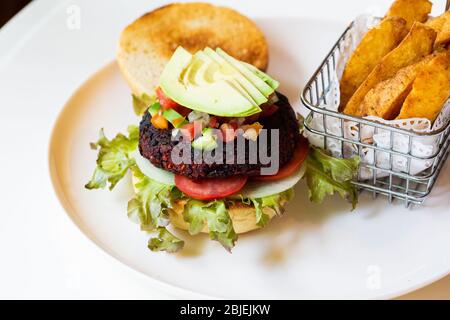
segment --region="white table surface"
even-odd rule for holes
[[[0,136],[3,142],[0,162],[3,174],[0,184],[0,298],[104,298],[143,299],[196,298],[182,292],[159,285],[114,260],[97,248],[74,226],[55,199],[48,172],[47,159],[48,142],[53,124],[62,106],[73,91],[96,70],[114,58],[115,46],[121,29],[129,22],[155,5],[157,1],[95,0],[76,0],[68,1],[46,0],[35,0],[0,30]],[[296,10],[308,10],[308,15],[341,21],[343,27],[357,14],[380,6],[382,10],[391,2],[382,0],[350,1],[346,14],[336,17],[333,9],[343,2],[330,0],[302,1],[296,1]],[[411,299],[450,299],[450,276],[437,282],[400,298]],[[18,115],[26,116],[27,108],[42,108],[42,116],[35,119],[35,125],[32,129],[23,127],[17,121]],[[23,142],[14,141],[14,130],[33,130],[27,145],[27,157],[23,156]],[[26,181],[32,178],[42,182],[42,188],[28,188]],[[75,12],[80,12],[80,28],[75,27],[69,17]],[[31,193],[37,194],[37,200],[30,204],[26,196]],[[73,56],[72,49],[85,48],[84,54]],[[251,14],[252,1],[247,1],[244,13]],[[51,202],[52,210],[43,212],[40,208]],[[232,7],[234,1],[220,1]],[[325,53],[321,51],[318,55],[318,63]],[[271,10],[269,15],[278,15],[277,10]]]

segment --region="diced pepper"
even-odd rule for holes
[[[193,141],[196,137],[200,135],[202,131],[202,122],[200,121],[194,121],[194,122],[186,124],[182,126],[181,127],[181,132],[185,139],[189,141]]]
[[[168,127],[168,122],[164,117],[164,116],[159,113],[151,117],[151,122],[155,128],[160,129],[167,129]]]
[[[217,117],[213,116],[211,118],[210,116],[209,123],[209,127],[213,128],[217,128],[219,126],[219,122]]]
[[[150,106],[148,110],[149,113],[153,116],[155,115],[160,111],[161,107],[160,103],[158,102],[156,102]]]
[[[246,125],[242,126],[242,130],[244,131],[243,137],[249,140],[256,141],[258,137],[260,132],[263,127],[260,123],[256,122],[250,125]]]
[[[187,122],[183,116],[173,109],[167,109],[162,112],[163,116],[176,128],[178,128],[185,124],[187,124]]]

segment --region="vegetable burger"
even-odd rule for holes
[[[139,92],[133,98],[135,110],[142,116],[139,126],[129,126],[127,135],[118,134],[113,140],[107,140],[102,131],[98,142],[92,146],[100,149],[95,172],[87,188],[102,188],[109,184],[110,189],[131,170],[135,196],[128,202],[128,216],[152,235],[147,246],[152,250],[174,252],[182,248],[185,243],[168,226],[186,230],[191,234],[206,233],[229,251],[234,246],[239,234],[263,227],[274,217],[282,213],[286,204],[294,195],[293,188],[302,177],[306,176],[311,200],[320,202],[326,194],[338,193],[356,203],[356,192],[350,182],[358,165],[358,159],[336,159],[315,148],[310,148],[306,139],[301,136],[298,119],[287,98],[277,91],[279,82],[250,63],[239,60],[218,46],[213,49],[206,45],[203,49],[192,52],[179,45],[163,68],[154,92]],[[131,72],[127,66],[126,77],[129,82]]]

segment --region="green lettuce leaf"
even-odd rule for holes
[[[206,224],[208,226],[210,238],[219,242],[223,247],[229,251],[233,248],[237,239],[237,235],[234,230],[231,219],[229,215],[224,201],[216,201],[206,202],[190,199],[185,206],[184,214],[184,218],[189,224],[189,234],[194,235],[199,234]]]
[[[169,232],[166,228],[170,221],[168,211],[172,206],[172,191],[175,186],[166,185],[158,182],[144,175],[137,166],[130,167],[135,181],[135,196],[128,202],[127,213],[130,219],[140,224],[141,230],[149,232],[157,232],[157,236],[149,239],[148,247],[153,251],[161,251],[174,252],[181,249],[184,245],[184,242]]]
[[[156,97],[154,96],[150,96],[144,93],[140,97],[133,94],[132,93],[132,97],[133,109],[136,115],[141,116],[144,114],[144,113],[149,107],[151,105],[156,101]]]
[[[170,196],[173,186],[162,184],[144,175],[136,165],[131,168],[135,181],[135,197],[129,201],[128,208],[128,216],[135,221],[137,216],[142,230],[151,231],[159,227],[164,227],[168,225],[169,219],[167,210],[171,207],[171,198]]]
[[[307,169],[305,174],[309,191],[309,196],[310,200],[316,203],[321,203],[327,195],[333,195],[335,191],[342,197],[349,200],[352,204],[354,210],[358,201],[358,193],[356,188],[351,182],[356,176],[358,171],[360,160],[359,156],[348,159],[335,158],[326,154],[322,149],[311,147],[307,160]]]
[[[127,172],[129,168],[135,164],[134,158],[130,157],[130,153],[136,149],[138,145],[138,136],[139,134],[137,126],[128,126],[128,137],[120,133],[111,140],[107,139],[102,128],[100,132],[99,139],[96,143],[91,143],[91,148],[95,150],[100,148],[97,160],[97,166],[91,179],[85,186],[88,189],[92,189],[105,188],[109,182],[109,189],[112,190],[117,183],[122,179]]]
[[[261,198],[255,198],[257,199],[252,198],[248,199],[254,204],[256,215],[256,222],[258,226],[263,227],[267,225],[270,220],[268,215],[263,213],[263,208],[267,207],[271,208],[276,211],[277,214],[281,214],[283,210],[283,204],[289,201],[293,198],[294,194],[294,190],[292,188],[283,192],[269,196]]]
[[[149,239],[148,244],[148,248],[152,251],[165,251],[171,253],[176,252],[180,250],[184,247],[184,242],[175,236],[169,231],[165,228],[161,227],[157,229],[157,236]]]
[[[183,240],[178,239],[165,228],[169,223],[168,210],[171,206],[172,190],[174,187],[159,183],[144,175],[135,164],[135,160],[130,155],[138,148],[138,138],[139,132],[137,126],[128,126],[128,136],[119,133],[113,140],[108,140],[101,129],[99,141],[90,145],[95,150],[99,148],[97,163],[92,179],[84,186],[89,189],[105,188],[109,182],[109,189],[113,189],[117,182],[121,180],[130,169],[136,180],[135,189],[135,196],[128,202],[127,213],[130,219],[140,224],[141,230],[157,234],[156,236],[150,239],[148,246],[153,251],[164,251],[173,252],[182,248],[184,244]]]

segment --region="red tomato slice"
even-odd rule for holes
[[[193,180],[180,175],[175,175],[175,183],[178,189],[179,189],[185,194],[195,199],[202,200],[210,200],[222,198],[235,194],[243,188],[247,181],[247,177],[243,176],[237,176],[225,178],[212,178],[197,180]]]
[[[252,180],[261,181],[270,181],[282,179],[287,177],[291,175],[297,171],[305,160],[308,154],[309,148],[309,144],[305,138],[301,138],[299,145],[295,151],[293,156],[291,160],[281,168],[279,169],[278,173],[274,175],[270,175],[258,176],[252,177]]]

